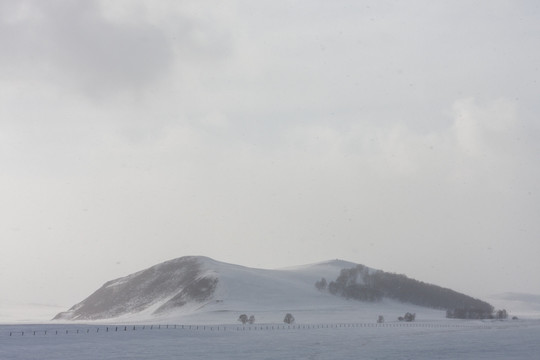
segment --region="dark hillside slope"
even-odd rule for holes
[[[131,313],[137,313],[148,310],[155,314],[175,308],[181,307],[190,302],[203,302],[212,296],[218,281],[216,277],[204,271],[198,257],[183,257],[156,265],[147,269],[116,280],[109,281],[83,301],[73,306],[70,310],[58,314],[53,320],[90,320],[111,318]]]

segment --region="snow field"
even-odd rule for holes
[[[71,325],[63,324],[0,326],[0,358],[5,360],[18,359],[227,359],[481,359],[536,359],[540,350],[540,322],[532,320],[525,321],[487,322],[446,321],[442,322],[369,324],[297,324],[289,326],[281,324],[262,324],[247,326],[233,324],[219,325],[167,325]]]

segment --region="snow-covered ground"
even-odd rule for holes
[[[387,300],[377,303],[367,303],[343,299],[317,290],[313,284],[322,277],[332,280],[336,278],[341,268],[351,267],[350,263],[336,261],[280,270],[253,269],[202,258],[207,271],[213,271],[220,281],[213,298],[203,303],[194,302],[176,311],[158,316],[151,315],[151,311],[125,314],[119,318],[88,322],[49,321],[61,308],[45,306],[0,304],[0,334],[0,360],[19,359],[238,359],[503,359],[537,359],[540,352],[540,310],[535,295],[513,294],[496,297],[496,308],[505,308],[513,315],[520,316],[519,320],[495,321],[473,321],[446,319],[445,312]],[[256,324],[243,326],[236,320],[243,313],[256,316]],[[407,312],[416,312],[416,321],[412,323],[401,323],[396,319]],[[288,311],[297,319],[293,326],[283,325],[283,318]],[[375,324],[379,315],[385,316],[385,324]],[[516,311],[507,305],[520,305]]]
[[[294,328],[278,324],[258,324],[246,328],[235,324],[216,326],[170,326],[153,327],[113,326],[97,325],[67,325],[63,324],[0,326],[0,358],[5,360],[20,359],[60,360],[65,359],[253,359],[461,359],[537,359],[540,352],[540,321],[528,320],[497,322],[473,322],[444,320],[409,324],[397,323],[387,323],[383,326],[353,323],[343,324],[297,324]]]

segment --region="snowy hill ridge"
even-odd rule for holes
[[[224,263],[202,256],[186,256],[161,263],[144,270],[108,282],[88,297],[68,310],[57,314],[53,320],[100,320],[116,318],[131,319],[153,318],[173,314],[187,314],[203,310],[208,311],[238,311],[243,310],[258,311],[270,309],[280,310],[294,308],[314,308],[342,301],[328,294],[321,294],[314,286],[315,281],[322,276],[333,278],[339,275],[341,268],[357,265],[340,259],[308,265],[274,270],[259,269]]]
[[[346,309],[385,306],[390,302],[395,309],[410,305],[402,305],[392,300],[383,299],[383,304],[369,304],[345,299],[317,289],[314,284],[323,277],[329,279],[336,279],[343,273],[343,269],[352,268],[361,265],[341,260],[334,260],[313,264],[274,270],[259,269],[224,263],[203,256],[186,256],[165,262],[116,280],[109,281],[88,297],[68,310],[55,316],[53,320],[72,320],[81,321],[114,319],[126,321],[140,321],[146,319],[166,318],[188,316],[195,314],[217,314],[245,312],[252,312],[263,315],[271,312],[306,311],[317,312],[326,311],[339,312]],[[377,271],[363,266],[372,273]]]

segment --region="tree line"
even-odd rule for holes
[[[324,277],[314,284],[320,291],[327,291],[334,295],[362,301],[375,302],[388,298],[425,307],[448,310],[463,309],[467,311],[475,311],[492,314],[493,306],[488,303],[450,289],[412,279],[404,275],[369,269],[362,264],[355,267],[341,270],[340,275],[333,281],[328,282]],[[458,311],[457,315],[461,315]]]

